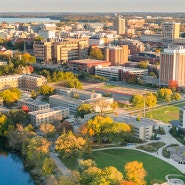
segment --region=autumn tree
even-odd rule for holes
[[[44,123],[40,125],[40,131],[43,132],[47,139],[48,135],[49,137],[53,135],[56,131],[54,126],[53,125],[49,123],[45,123],[44,125]]]
[[[73,131],[73,125],[69,122],[65,120],[61,123],[61,122],[56,125],[56,129],[58,133],[68,133],[70,131],[74,132]]]
[[[167,102],[171,100],[172,92],[172,90],[167,88],[163,88],[159,89],[157,93],[158,95],[159,100],[163,100],[163,101]]]
[[[101,49],[97,47],[93,48],[90,50],[90,58],[100,60],[102,60],[104,57],[103,53]]]
[[[173,93],[172,98],[173,99],[177,101],[181,99],[181,97],[180,93]]]
[[[108,110],[111,108],[112,103],[108,102],[110,101],[103,100],[99,100],[92,103],[93,110],[96,112],[99,112],[100,114],[101,115],[102,115]]]
[[[146,69],[147,69],[148,65],[146,61],[143,61],[139,62],[136,66],[137,68]]]
[[[80,105],[77,109],[76,117],[77,116],[82,118],[85,116],[83,115],[89,114],[94,112],[93,106],[90,104],[84,104]]]
[[[4,133],[7,129],[7,123],[6,125],[7,120],[7,116],[5,115],[0,115],[0,136],[4,136],[6,134]]]
[[[31,98],[36,99],[37,95],[37,92],[33,90],[31,92]]]
[[[132,105],[133,106],[139,109],[142,108],[143,108],[144,104],[144,99],[143,95],[139,94],[135,94],[137,95],[132,95],[129,100],[129,101]]]
[[[172,91],[176,91],[176,90],[178,86],[178,82],[175,80],[169,80],[168,84],[168,88],[172,90]]]
[[[28,53],[25,53],[21,55],[21,60],[25,61],[27,63],[35,63],[36,62],[36,58]]]
[[[157,97],[152,93],[147,93],[145,96],[144,94],[145,98],[145,102],[147,107],[152,107],[156,106],[157,102]]]
[[[143,166],[143,163],[142,162],[134,161],[132,162],[128,162],[124,167],[124,168],[126,175],[127,180],[133,182],[138,185],[145,185],[146,183],[146,181],[144,179],[147,173],[146,172]]]
[[[39,90],[39,93],[46,96],[50,95],[54,93],[54,88],[46,84],[45,84],[41,86]]]
[[[121,80],[123,80],[127,83],[136,84],[138,80],[138,78],[136,74],[133,74],[129,72],[125,72],[123,75],[123,79]]]
[[[8,105],[13,103],[17,101],[19,98],[16,92],[12,92],[11,90],[5,90],[1,92],[0,91],[0,95],[3,99],[3,101],[6,102],[4,103]]]
[[[74,158],[74,162],[75,162],[77,157],[85,150],[86,144],[86,139],[85,141],[82,137],[78,137],[76,136],[71,132],[67,132],[69,133],[64,133],[59,136],[55,143],[55,149],[60,152],[63,153],[63,157],[66,158],[70,158],[70,157]]]

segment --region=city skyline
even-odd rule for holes
[[[59,0],[55,0],[47,2],[44,0],[34,0],[30,1],[18,0],[12,2],[12,0],[5,0],[2,5],[1,3],[0,10],[2,12],[182,12],[184,11],[185,1],[183,0],[178,0],[170,2],[170,4],[168,0],[154,0],[156,1],[141,0],[137,4],[135,0],[101,0],[102,1],[94,0],[90,0],[86,1],[82,0],[62,0],[64,1]]]

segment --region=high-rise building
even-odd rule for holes
[[[114,30],[117,31],[117,34],[125,34],[125,19],[120,16],[117,15],[114,20],[113,23]]]
[[[164,50],[161,54],[160,61],[160,65],[159,80],[159,84],[160,86],[165,85],[165,86],[168,85],[169,80],[173,80],[177,81],[179,87],[185,85],[185,50],[182,46],[178,46],[178,47],[169,48],[165,49]]]
[[[170,22],[165,22],[167,23],[163,23],[162,26],[162,43],[165,45],[169,45],[167,44],[173,43],[174,39],[179,38],[180,30],[180,23]]]
[[[119,66],[124,64],[128,62],[128,45],[124,45],[120,47],[118,46],[110,47],[106,47],[105,50],[105,61],[107,61],[111,62],[111,65],[114,66]]]

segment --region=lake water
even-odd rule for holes
[[[21,159],[17,155],[13,153],[8,153],[2,146],[0,142],[0,185],[35,185],[35,184],[31,177],[29,173],[24,170],[24,167]],[[1,142],[2,142],[1,138],[0,141]]]
[[[18,22],[22,23],[37,22],[42,22],[46,23],[53,22],[61,22],[58,20],[52,20],[49,18],[4,18],[0,17],[0,24],[2,22],[13,23]]]

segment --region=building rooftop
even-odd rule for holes
[[[31,103],[35,105],[45,105],[50,103],[48,103],[36,100],[34,100],[31,98],[25,98],[27,99],[23,99],[17,100],[25,103]]]
[[[57,95],[53,95],[48,98],[53,98],[65,101],[69,102],[78,103],[83,103],[84,101],[79,99],[75,99],[67,96]]]
[[[81,60],[75,60],[69,61],[69,63],[73,63],[84,64],[93,64],[106,63],[110,63],[111,65],[111,62],[107,61],[100,60],[90,59],[85,59]]]
[[[59,107],[55,107],[47,109],[40,110],[31,112],[28,113],[32,115],[37,115],[51,112],[59,110],[63,110],[70,109],[62,106],[57,106]]]

